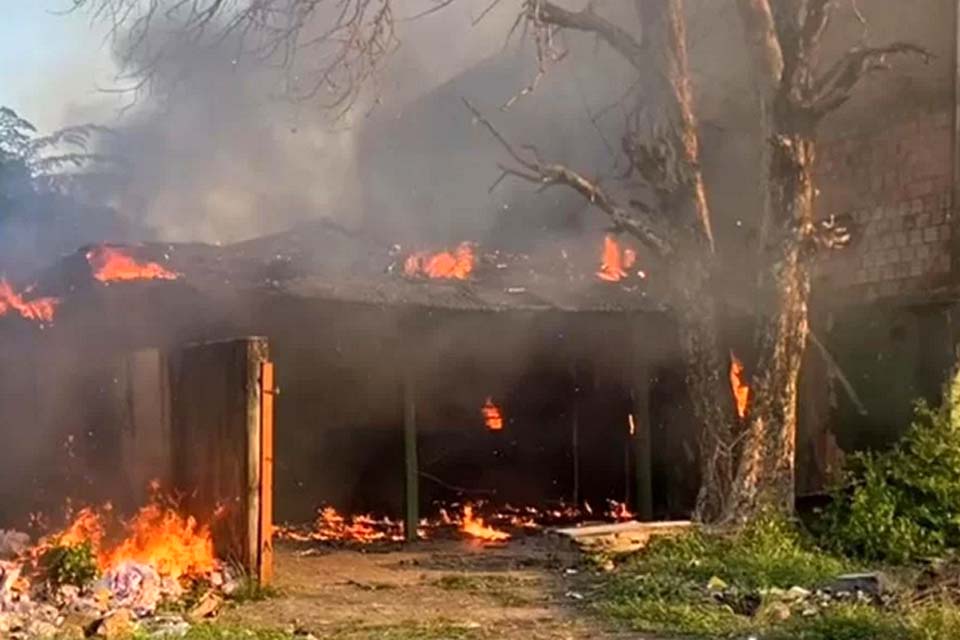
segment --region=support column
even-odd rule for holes
[[[649,402],[650,384],[648,367],[642,364],[635,364],[632,372],[631,395],[630,438],[634,455],[635,504],[634,508],[638,521],[651,521],[653,517],[652,478],[652,445]]]
[[[405,537],[408,542],[413,542],[417,540],[417,531],[419,524],[419,469],[417,451],[416,387],[413,373],[409,370],[404,374],[403,391],[404,456],[405,464]]]

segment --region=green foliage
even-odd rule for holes
[[[89,542],[73,546],[54,546],[47,550],[40,558],[40,568],[48,583],[55,588],[61,586],[70,585],[82,588],[93,582],[98,576],[98,569],[95,556]]]
[[[627,559],[604,583],[598,608],[603,615],[625,622],[638,631],[700,636],[709,635],[724,637],[765,629],[768,623],[761,615],[767,592],[776,589],[786,590],[795,587],[814,589],[852,568],[842,560],[818,550],[796,526],[780,517],[767,515],[735,535],[724,535],[696,532],[680,536],[654,539],[647,549]]]
[[[825,514],[822,538],[837,551],[865,559],[901,563],[943,553],[960,545],[960,374],[947,389],[941,408],[934,411],[921,402],[917,404],[915,421],[898,445],[886,452],[861,454],[853,457],[846,473],[843,486],[835,492],[834,501]]]
[[[849,565],[840,559],[820,551],[807,536],[792,523],[777,515],[763,516],[735,535],[727,536],[697,532],[677,537],[666,537],[654,539],[646,550],[628,561],[626,566],[638,574],[648,573],[703,585],[714,577],[750,590],[816,586],[848,569]]]
[[[834,606],[815,616],[793,618],[779,628],[768,632],[761,637],[765,640],[919,640],[927,640],[927,636],[918,635],[917,629],[913,628],[909,620],[892,612],[863,604],[849,604]],[[929,636],[929,640],[946,640],[955,636]]]
[[[8,204],[36,192],[66,192],[77,183],[102,173],[103,164],[112,164],[116,159],[92,152],[89,147],[97,136],[109,133],[107,129],[93,125],[84,125],[64,128],[47,135],[40,135],[34,125],[9,108],[0,106],[0,203]]]

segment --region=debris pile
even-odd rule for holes
[[[129,520],[116,522],[108,506],[98,510],[87,508],[79,510],[63,530],[43,537],[34,543],[27,534],[0,530],[0,637],[12,639],[54,637],[127,637],[136,631],[172,633],[188,628],[192,624],[217,615],[226,597],[240,588],[241,578],[215,558],[209,527],[198,525],[194,519],[180,515],[171,501],[164,502],[157,490],[152,501]]]

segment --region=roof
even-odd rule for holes
[[[124,251],[140,261],[155,261],[180,275],[176,283],[210,295],[269,293],[311,299],[386,305],[403,305],[481,311],[531,310],[663,312],[664,306],[656,302],[646,279],[635,275],[621,283],[604,282],[596,276],[602,236],[587,250],[584,240],[553,243],[534,254],[507,254],[477,247],[477,264],[467,280],[438,280],[406,276],[403,271],[404,260],[412,251],[426,249],[383,245],[333,223],[322,222],[224,247],[202,244],[163,244],[123,245]],[[65,298],[97,285],[85,257],[88,248],[66,257],[42,275],[33,295],[51,295]],[[150,286],[174,286],[165,281]]]

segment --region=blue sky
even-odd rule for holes
[[[113,75],[108,43],[104,39],[103,25],[92,26],[89,15],[82,13],[61,14],[72,3],[68,0],[0,0],[0,105],[10,106],[44,130],[70,124],[72,120],[90,120],[100,116],[107,117],[116,99],[101,92],[97,88],[109,86]]]

